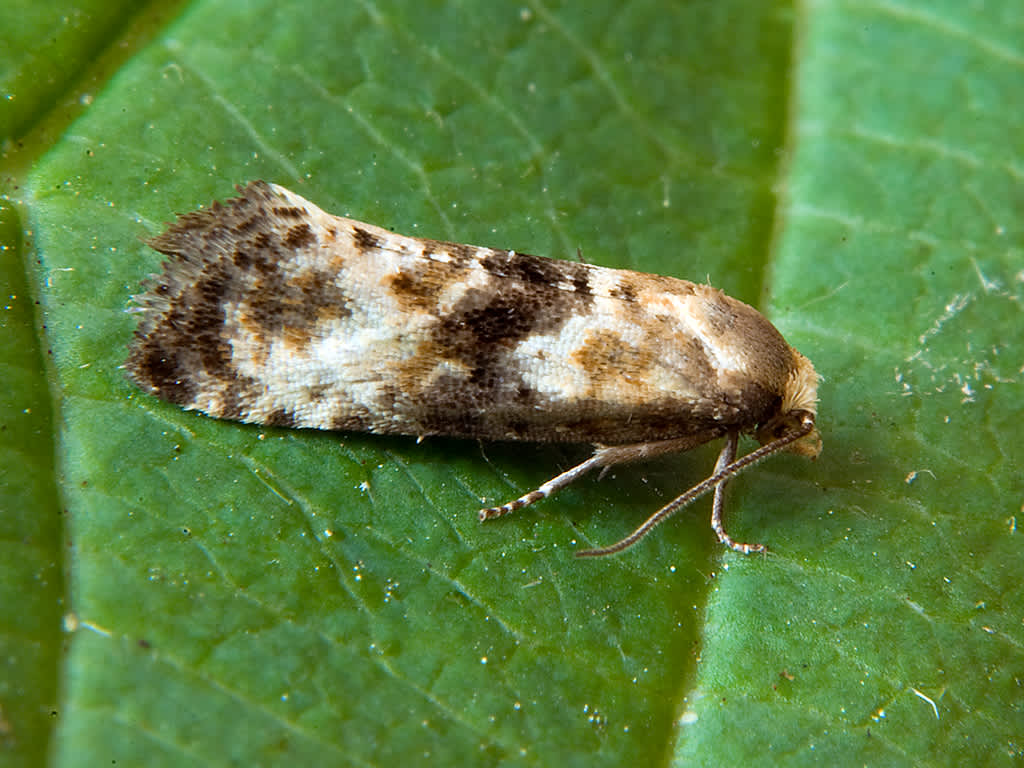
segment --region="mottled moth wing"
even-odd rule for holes
[[[283,187],[255,181],[237,199],[183,216],[148,244],[170,258],[135,300],[142,317],[125,368],[141,388],[171,402],[218,417],[265,424],[423,436],[438,434],[479,438],[619,444],[693,437],[696,444],[737,429],[750,429],[778,411],[801,358],[757,311],[713,288],[671,278],[393,234],[381,228],[329,214]]]

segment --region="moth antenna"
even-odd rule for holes
[[[636,544],[657,526],[677,511],[683,508],[746,469],[768,457],[810,433],[814,427],[814,418],[809,413],[803,420],[799,428],[767,444],[714,472],[711,476],[674,499],[653,514],[630,534],[616,543],[606,547],[584,550],[576,553],[576,557],[600,557],[618,553]],[[737,545],[728,536],[724,539],[719,535],[721,541],[743,553],[742,547],[747,546],[759,547],[763,550],[763,545]],[[730,433],[727,439],[732,441],[734,433]]]

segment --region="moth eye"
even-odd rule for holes
[[[778,417],[778,420],[768,424],[764,430],[765,436],[771,439],[781,439],[799,427],[797,421],[789,414],[784,417]]]

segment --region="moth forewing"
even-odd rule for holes
[[[769,454],[784,447],[813,457],[821,449],[814,424],[817,378],[812,367],[759,312],[711,287],[677,279],[481,247],[403,236],[363,222],[327,214],[309,201],[277,185],[254,181],[233,200],[182,216],[149,244],[169,257],[161,275],[146,283],[135,310],[142,315],[125,368],[141,388],[173,403],[218,417],[260,424],[422,436],[443,435],[481,439],[593,443],[599,446],[591,458],[512,503],[480,512],[484,520],[538,501],[593,469],[694,447],[717,438],[755,432]],[[744,459],[726,462],[708,481],[716,489],[742,468]]]

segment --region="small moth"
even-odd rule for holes
[[[815,425],[818,377],[813,367],[758,311],[712,287],[673,278],[395,234],[373,225],[331,215],[284,187],[260,181],[238,188],[241,197],[181,216],[148,245],[170,258],[133,299],[140,321],[124,368],[142,389],[164,400],[217,417],[256,424],[416,436],[443,435],[477,439],[595,444],[593,456],[514,501],[479,511],[481,521],[498,517],[543,499],[592,470],[690,449],[721,437],[726,438],[713,474],[654,513],[629,536],[608,547],[578,552],[579,557],[612,554],[631,546],[678,509],[714,489],[712,527],[722,543],[743,554],[763,550],[764,546],[733,541],[722,524],[725,486],[738,472],[783,449],[815,459],[822,446]],[[740,434],[753,433],[762,447],[736,460]]]

